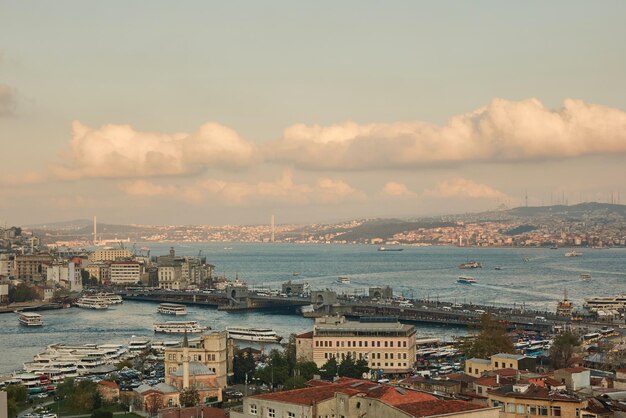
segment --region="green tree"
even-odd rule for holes
[[[117,370],[121,370],[126,367],[128,368],[132,368],[133,366],[133,362],[129,359],[125,359],[117,364],[116,367]]]
[[[197,389],[191,386],[181,391],[180,396],[180,404],[184,407],[191,407],[200,404],[200,397]]]
[[[18,412],[17,402],[13,399],[8,398],[7,401],[7,414],[9,418],[13,418],[17,416]]]
[[[38,299],[38,295],[34,288],[24,283],[20,283],[15,287],[10,288],[8,297],[10,302],[21,302],[30,301]]]
[[[98,409],[97,409],[92,412],[91,418],[113,418],[113,413],[110,411]]]
[[[556,369],[569,367],[576,347],[580,344],[577,336],[569,331],[564,331],[555,337],[551,347],[549,355],[551,360],[552,366]]]
[[[338,374],[339,370],[339,366],[335,357],[331,357],[319,370],[321,378],[325,380],[332,380]]]
[[[296,372],[295,374],[302,377],[307,380],[312,379],[314,375],[318,373],[318,368],[315,362],[311,361],[303,361],[301,362],[297,362],[295,368]]]
[[[233,379],[234,383],[244,383],[246,378],[246,373],[251,379],[255,370],[255,361],[252,355],[242,351],[238,351],[235,355],[233,359]]]
[[[302,376],[293,376],[288,378],[285,383],[285,386],[284,384],[286,390],[297,389],[306,387],[306,383],[308,379]]]
[[[495,354],[502,353],[512,353],[515,351],[513,343],[507,333],[505,326],[493,318],[490,314],[487,313],[482,315],[479,327],[479,333],[472,339],[468,339],[464,348],[467,358],[481,358],[486,359]]]
[[[21,385],[10,385],[6,387],[7,399],[11,399],[17,403],[23,403],[27,401],[28,391],[26,387],[20,384]]]

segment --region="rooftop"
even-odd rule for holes
[[[475,404],[468,402],[457,400],[434,400],[430,401],[408,404],[404,404],[397,407],[399,409],[410,414],[414,417],[423,417],[436,416],[480,409],[485,409],[485,406]]]

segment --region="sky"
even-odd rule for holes
[[[626,24],[626,1],[548,1],[391,1],[263,1],[185,1],[29,2],[0,0],[0,223],[19,225],[98,217],[102,222],[148,224],[262,224],[274,213],[277,223],[318,223],[360,218],[395,217],[406,218],[479,211],[527,204],[532,206],[589,201],[626,203]]]

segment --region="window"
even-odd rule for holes
[[[404,341],[403,343],[403,347],[407,347],[407,341]]]
[[[295,418],[296,416],[297,415],[293,412],[288,411],[287,414],[287,418]]]
[[[250,404],[250,414],[255,415],[257,415],[257,408],[256,404]]]
[[[513,368],[513,364],[512,363],[508,366],[511,368]],[[503,367],[504,367],[504,366],[503,365]]]
[[[548,410],[546,406],[539,406],[539,415],[542,416],[548,416]]]
[[[552,406],[551,409],[551,415],[554,416],[561,416],[561,407],[559,406]]]
[[[362,341],[359,341],[358,344],[359,347],[362,347]]]
[[[498,368],[499,366],[499,362],[496,361],[495,363],[495,367]]]
[[[268,408],[267,413],[267,417],[270,418],[275,418],[276,416],[275,409],[271,408]]]
[[[389,345],[390,343],[390,347],[394,347],[394,342],[392,341],[390,341]]]
[[[388,347],[388,341],[384,341],[384,347]]]
[[[471,374],[472,374],[472,367],[469,367],[468,369],[468,373]]]

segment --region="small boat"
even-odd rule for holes
[[[474,261],[473,260],[461,264],[459,265],[459,269],[469,269],[482,268],[482,266],[480,262]]]
[[[497,265],[494,269],[494,270],[498,270],[499,271],[503,269],[502,267],[498,266]]]
[[[377,250],[383,252],[394,252],[403,251],[403,248],[379,246]]]
[[[292,274],[294,277],[299,276],[300,273],[298,272],[293,272],[293,274]]]
[[[350,284],[350,278],[345,276],[340,276],[337,280],[339,283],[344,284]]]
[[[157,311],[158,313],[168,315],[187,315],[187,309],[185,305],[170,303],[162,303],[158,306]]]
[[[471,277],[464,276],[460,276],[457,281],[458,283],[465,284],[473,284],[477,283],[477,280]]]
[[[579,276],[581,280],[586,281],[588,281],[592,279],[592,275],[590,274],[580,274]]]
[[[555,250],[558,249],[560,248],[556,245],[554,245],[549,248]]]
[[[169,321],[165,322],[158,322],[154,323],[154,332],[157,333],[201,333],[209,329],[209,327],[199,325],[197,321]]]
[[[567,252],[565,254],[566,257],[579,257],[583,255],[581,252],[578,252],[574,250],[573,251]]]
[[[526,257],[525,256],[522,260],[524,261],[522,262],[529,262],[530,260],[530,258]]]
[[[42,316],[39,314],[31,312],[17,312],[19,316],[19,320],[20,324],[31,327],[34,326],[43,326]]]
[[[282,337],[278,336],[274,331],[268,328],[256,328],[234,327],[227,327],[226,330],[228,333],[229,338],[237,340],[251,341],[260,342],[278,342],[282,340]]]

